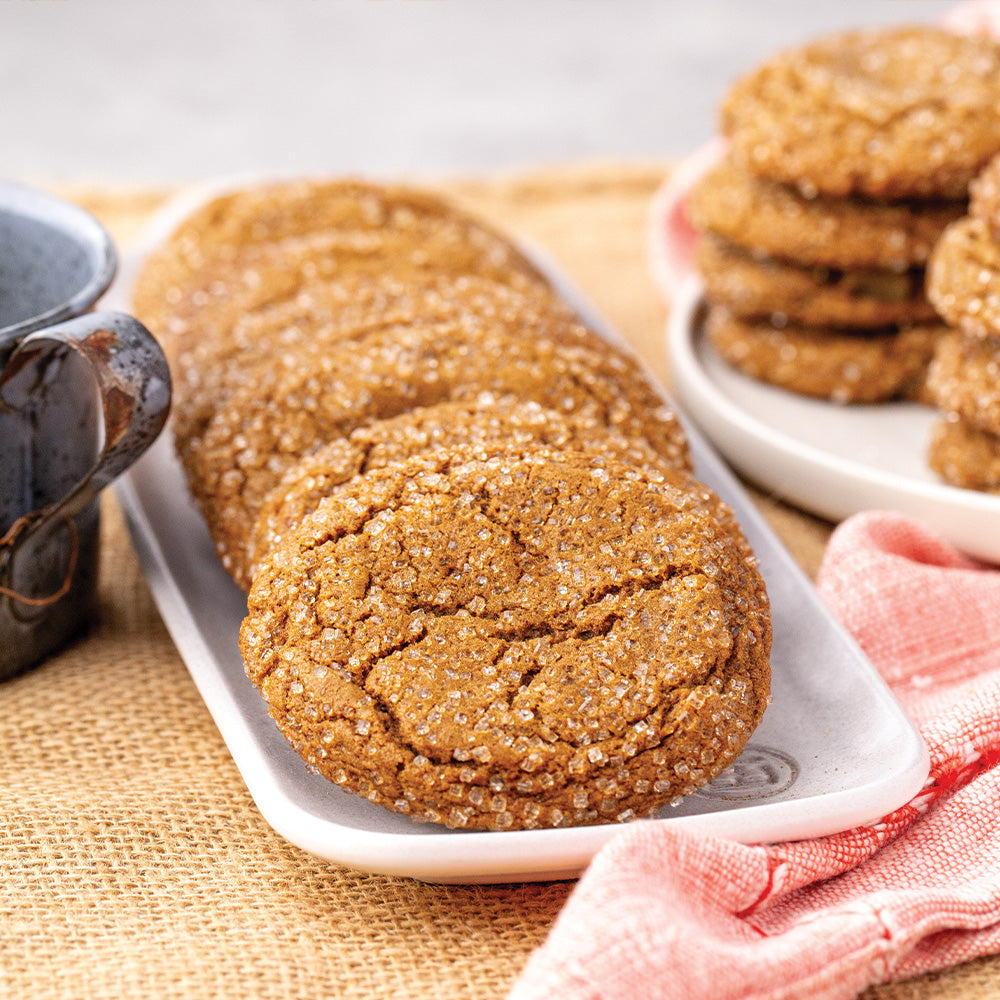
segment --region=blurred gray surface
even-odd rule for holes
[[[780,47],[848,26],[933,19],[952,5],[935,0],[440,0],[0,0],[0,174],[22,180],[156,183],[257,171],[332,171],[384,176],[476,172],[579,159],[656,158],[682,155],[712,134],[717,103],[729,83]]]

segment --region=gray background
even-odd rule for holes
[[[857,25],[932,19],[952,5],[934,0],[336,0],[0,0],[0,174],[27,181],[167,182],[253,171],[351,171],[377,177],[478,172],[579,159],[658,158],[682,155],[713,133],[715,107],[729,82],[778,48],[824,32]]]

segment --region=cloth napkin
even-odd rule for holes
[[[922,732],[932,761],[928,781],[913,800],[875,824],[817,840],[752,846],[686,833],[665,823],[641,822],[626,828],[598,854],[575,888],[543,946],[533,954],[513,988],[509,1000],[668,1000],[763,1000],[852,998],[870,984],[907,977],[1000,950],[1000,632],[1000,570],[969,560],[910,519],[888,512],[865,512],[843,522],[831,536],[818,579],[820,594],[853,634]]]

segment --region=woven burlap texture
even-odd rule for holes
[[[240,997],[288,1000],[403,998],[502,998],[532,948],[540,943],[572,887],[568,882],[499,886],[443,886],[355,872],[317,859],[286,843],[262,820],[156,611],[115,498],[104,497],[99,619],[87,634],[41,667],[0,687],[0,998],[35,1000],[109,1000]],[[666,311],[647,273],[645,255],[648,201],[668,169],[665,164],[588,164],[502,178],[441,184],[447,194],[542,248],[564,269],[669,385],[663,340]],[[992,997],[1000,994],[1000,964],[988,959],[940,974],[869,991],[865,1000]],[[61,188],[61,192],[96,213],[126,248],[166,192]],[[808,571],[815,570],[830,527],[755,493],[766,516]]]

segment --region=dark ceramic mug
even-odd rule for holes
[[[116,253],[107,232],[87,213],[76,206],[21,185],[0,181],[0,680],[24,670],[57,649],[93,618],[96,593],[100,491],[141,455],[157,436],[168,416],[171,382],[164,354],[150,332],[135,319],[122,313],[89,311],[110,284],[116,269]]]

